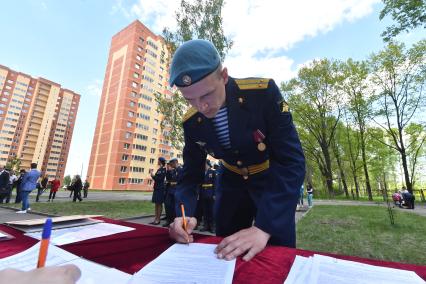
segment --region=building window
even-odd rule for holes
[[[133,88],[137,88],[138,86],[139,85],[135,82],[132,82],[132,86]]]
[[[137,79],[138,77],[139,79],[139,74],[136,72],[134,72],[133,75],[133,77]]]
[[[127,127],[129,128],[133,126],[133,123],[131,122],[127,122]]]
[[[150,164],[154,164],[155,160],[156,159],[150,158],[150,162],[149,160]]]
[[[119,179],[118,183],[121,184],[125,184],[125,178],[119,178]]]
[[[139,70],[141,66],[139,64],[135,63],[135,68]],[[140,61],[140,56],[138,55],[137,56],[138,59],[138,56]]]
[[[128,159],[128,155],[127,154],[123,154],[122,157],[122,161],[127,161]]]
[[[126,166],[121,166],[120,171],[120,172],[125,173],[127,171],[127,167]]]
[[[131,138],[132,137],[132,133],[130,132],[126,132],[125,137],[127,139]]]
[[[151,148],[151,154],[153,154],[157,151],[156,150],[155,148]]]
[[[130,101],[129,103],[130,107],[133,107],[137,104],[133,101]]]
[[[128,113],[129,118],[130,117],[134,117],[134,112],[130,111]]]
[[[130,144],[128,143],[124,143],[124,149],[129,149],[130,148]]]

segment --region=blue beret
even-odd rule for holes
[[[169,163],[176,162],[178,162],[178,159],[176,158],[171,158],[173,159],[169,160]]]
[[[221,61],[218,51],[210,41],[198,39],[196,40],[191,40],[184,43],[177,49],[173,57],[170,69],[170,86],[175,85],[179,87],[184,87],[189,86],[203,79],[217,69]]]
[[[161,163],[165,163],[166,161],[164,157],[159,157],[158,159]]]

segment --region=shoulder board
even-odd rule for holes
[[[289,112],[289,107],[288,103],[284,100],[283,100],[279,103],[281,111],[282,112]]]
[[[192,107],[184,114],[184,115],[182,119],[182,123],[186,121],[191,117],[198,112],[196,108]]]
[[[235,79],[236,84],[238,85],[239,89],[243,90],[256,89],[266,89],[270,80],[271,79],[265,78],[250,78],[248,79]]]

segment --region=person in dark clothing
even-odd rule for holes
[[[213,233],[213,214],[215,187],[214,189],[216,172],[211,168],[211,162],[206,159],[206,169],[205,174],[204,181],[201,185],[200,190],[200,199],[202,202],[202,206],[204,221],[204,225],[201,231],[208,231]]]
[[[10,181],[10,176],[8,171],[3,167],[0,172],[0,203],[3,203],[4,199],[6,199],[9,193],[10,187],[9,185]]]
[[[46,190],[48,182],[48,178],[47,175],[43,175],[41,179],[37,185],[37,191],[36,202],[39,202],[40,197],[45,190]]]
[[[15,203],[21,203],[22,199],[21,192],[21,187],[22,179],[26,173],[27,172],[23,169],[20,170],[20,175],[16,182],[16,187],[17,195],[16,193]]]
[[[82,199],[81,194],[81,189],[82,191],[83,185],[81,179],[82,178],[78,175],[76,175],[74,179],[74,181],[70,186],[72,191],[74,195],[73,200],[73,202],[76,202],[77,198],[81,203]]]
[[[86,180],[88,179],[86,179],[83,185],[83,188],[84,196],[82,197],[87,198],[88,196],[88,190],[90,186],[90,183]]]
[[[165,166],[166,162],[165,158],[161,157],[159,158],[158,159],[158,164],[159,168],[156,172],[154,176],[151,171],[151,176],[154,181],[153,193],[152,198],[152,202],[155,203],[155,217],[154,221],[149,224],[157,225],[160,224],[160,219],[162,211],[162,206],[164,202],[165,194],[165,186],[166,168]]]
[[[171,170],[168,172],[166,176],[168,184],[167,192],[165,200],[166,214],[167,218],[166,223],[162,226],[167,227],[173,221],[176,215],[175,214],[175,193],[176,187],[180,178],[182,168],[180,167],[177,159],[175,158],[174,158],[169,161]]]

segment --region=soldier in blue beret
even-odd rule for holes
[[[170,86],[176,85],[191,107],[185,115],[183,121],[185,145],[183,152],[184,167],[182,177],[175,193],[176,204],[184,203],[187,216],[191,216],[186,232],[183,228],[179,207],[176,208],[177,217],[170,226],[170,236],[177,241],[184,243],[193,241],[192,231],[198,221],[194,217],[197,187],[203,183],[205,161],[208,154],[220,160],[220,168],[217,182],[215,207],[216,235],[225,237],[216,248],[217,257],[229,260],[241,255],[246,262],[264,249],[267,244],[295,247],[295,211],[299,195],[299,189],[304,179],[305,171],[305,160],[301,145],[290,114],[278,87],[272,79],[257,78],[237,79],[228,76],[228,69],[222,67],[221,60],[217,51],[213,44],[205,40],[191,40],[181,45],[176,51],[172,60],[170,74]]]

